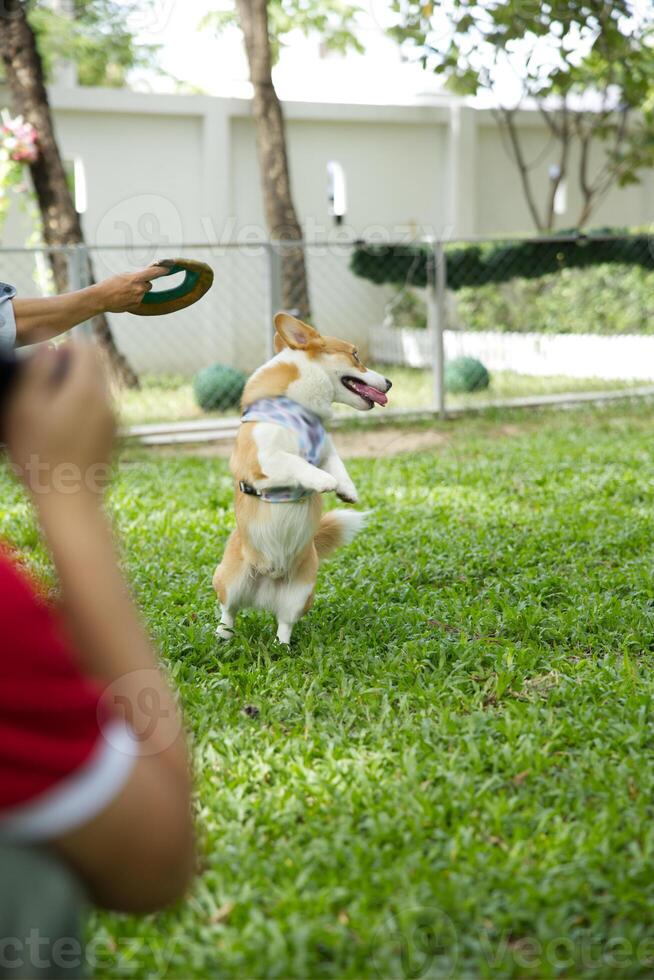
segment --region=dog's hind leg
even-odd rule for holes
[[[278,621],[277,640],[283,644],[290,644],[293,626],[312,605],[318,565],[318,558],[313,541],[293,575],[289,580],[279,585],[276,600],[276,612]]]
[[[213,578],[213,585],[221,605],[221,618],[216,631],[218,639],[227,640],[233,636],[235,616],[241,605],[243,580],[247,577],[248,569],[247,562],[243,559],[238,531],[234,531],[230,537],[222,560],[216,569]]]
[[[277,638],[278,642],[289,646],[290,642],[294,623],[289,623],[278,621]]]
[[[216,631],[216,635],[219,639],[226,640],[231,639],[234,633],[234,628],[235,611],[230,611],[229,607],[221,604],[221,619]]]

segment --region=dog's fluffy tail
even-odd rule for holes
[[[361,512],[345,510],[333,510],[323,515],[314,540],[319,559],[327,557],[340,546],[350,543],[365,524],[368,516],[368,512]]]

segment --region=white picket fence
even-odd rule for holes
[[[606,336],[571,334],[511,333],[446,330],[444,336],[445,359],[461,356],[477,357],[491,371],[510,371],[533,376],[564,376],[580,379],[597,378],[654,381],[654,336],[626,335]],[[388,327],[374,327],[369,331],[370,360],[426,368],[432,364],[432,340],[429,331]]]

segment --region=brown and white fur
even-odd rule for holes
[[[242,422],[229,465],[236,481],[235,504],[237,527],[228,540],[226,549],[212,579],[223,613],[216,635],[223,640],[232,637],[236,612],[250,606],[274,612],[278,620],[277,640],[289,644],[294,623],[311,607],[319,561],[339,546],[352,540],[365,521],[365,513],[334,510],[322,516],[322,493],[333,491],[345,502],[357,503],[357,491],[328,435],[319,466],[312,465],[300,455],[298,437],[293,431],[278,424],[263,422]],[[331,416],[331,403],[340,402],[366,412],[376,403],[384,405],[392,382],[362,365],[355,346],[339,339],[321,336],[315,329],[286,313],[275,316],[275,356],[249,378],[242,400],[243,408],[261,398],[284,395],[313,411],[325,424]],[[298,502],[271,503],[239,491],[239,480],[259,489],[296,485],[316,492]]]

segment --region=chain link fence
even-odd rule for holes
[[[374,410],[377,418],[394,413],[451,411],[489,404],[519,404],[637,393],[654,385],[654,251],[649,235],[593,235],[589,238],[560,236],[501,241],[303,244],[312,322],[321,332],[355,342],[368,364],[383,371],[394,381],[389,410]],[[108,316],[116,345],[139,377],[139,388],[119,393],[119,407],[125,425],[160,428],[162,434],[177,426],[181,435],[234,423],[245,377],[272,355],[272,317],[281,306],[284,249],[297,247],[297,244],[183,245],[141,248],[73,248],[66,250],[72,288],[88,284],[91,265],[96,278],[144,267],[158,259],[182,256],[206,262],[215,270],[214,287],[198,304],[165,317]],[[16,285],[21,295],[37,295],[53,290],[47,251],[40,249],[4,250],[4,278]],[[157,280],[155,289],[171,287],[173,279]]]
[[[446,411],[489,404],[528,404],[633,393],[654,384],[654,244],[648,234],[611,235],[596,233],[586,236],[559,235],[546,238],[358,246],[350,264],[357,275],[386,289],[394,288],[382,326],[371,331],[371,357],[402,371],[431,371],[438,362],[438,343],[429,325],[437,321],[436,335],[442,327],[444,366],[444,400]]]

